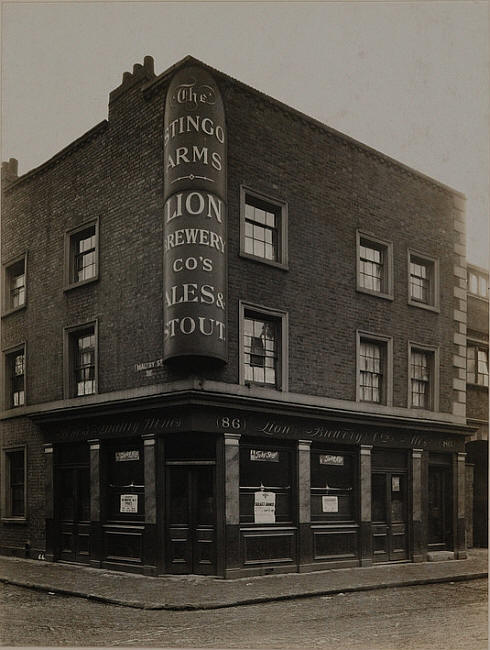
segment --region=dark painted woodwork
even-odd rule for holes
[[[227,565],[227,548],[225,543],[226,535],[225,531],[226,485],[226,464],[225,441],[223,436],[218,436],[216,440],[216,466],[215,477],[216,529],[216,574],[220,576],[224,576],[225,568]]]
[[[447,466],[430,464],[428,472],[428,546],[429,551],[447,550],[452,547],[452,505],[451,468]]]
[[[215,471],[214,465],[169,465],[167,469],[167,557],[166,568],[168,573],[183,574],[192,573],[206,575],[216,575],[216,516]]]
[[[407,494],[407,475],[399,471],[387,471],[373,470],[372,479],[372,518],[373,562],[384,562],[404,560],[408,557]]]
[[[152,524],[146,523],[144,528],[143,537],[143,555],[144,571],[145,575],[155,576],[157,572],[158,549],[157,528],[156,524]]]
[[[296,562],[297,534],[296,527],[241,528],[241,536],[242,560],[243,566],[252,565],[258,565]]]

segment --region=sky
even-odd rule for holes
[[[109,92],[121,83],[122,75],[147,55],[153,56],[157,75],[188,54],[465,194],[467,198],[467,257],[470,262],[488,268],[489,230],[489,3],[466,0],[395,2],[390,1],[290,2],[8,2],[2,0],[2,159],[17,158],[21,175],[40,164],[106,117]]]

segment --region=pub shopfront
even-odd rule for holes
[[[429,552],[454,551],[455,560],[466,557],[464,534],[464,436],[453,427],[435,423],[430,430],[427,423],[370,423],[366,425],[329,416],[313,419],[263,411],[228,410],[196,404],[181,410],[172,408],[128,415],[88,418],[66,422],[39,422],[44,430],[47,479],[47,559],[85,563],[98,567],[157,574],[199,574],[232,577],[371,565],[377,562],[425,561]]]

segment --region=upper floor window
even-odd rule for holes
[[[287,322],[285,313],[274,310],[259,310],[241,305],[241,326],[242,330],[241,345],[241,383],[248,383],[285,389],[287,382],[287,350],[286,343],[287,337],[286,328]]]
[[[393,299],[393,266],[392,243],[384,241],[358,231],[357,236],[357,290],[389,299]]]
[[[488,298],[488,274],[477,270],[473,268],[469,268],[467,274],[468,290],[470,294],[484,298]]]
[[[68,396],[76,397],[97,393],[97,333],[96,323],[92,323],[88,325],[65,329],[65,391]]]
[[[409,351],[409,405],[413,408],[429,410],[438,410],[439,377],[438,364],[438,350],[435,348],[429,348],[425,346],[419,346],[415,344],[410,344]]]
[[[392,338],[358,332],[358,367],[357,400],[382,404],[391,404],[392,398]]]
[[[409,293],[409,304],[432,310],[439,310],[438,265],[437,260],[408,250]]]
[[[479,345],[468,342],[467,349],[467,383],[489,387],[489,366],[488,349],[484,346]]]
[[[22,345],[10,350],[5,353],[5,364],[6,408],[17,408],[25,405],[25,346]]]
[[[25,488],[26,474],[26,459],[25,446],[3,450],[2,459],[2,465],[3,489],[2,518],[6,518],[25,519],[26,513],[26,492]]]
[[[4,314],[24,307],[26,303],[26,254],[4,266],[4,280],[3,289],[4,293],[3,310]]]
[[[287,266],[287,205],[283,202],[270,198],[248,189],[241,187],[241,254],[255,258],[267,263],[283,267]]]
[[[78,228],[67,233],[65,242],[66,252],[65,277],[67,288],[98,279],[98,222],[94,221],[89,224],[85,224]]]

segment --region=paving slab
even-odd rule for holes
[[[135,574],[91,568],[86,566],[55,562],[48,562],[0,556],[0,582],[55,593],[86,598],[102,602],[141,609],[194,610],[216,609],[257,603],[378,589],[469,580],[488,577],[488,549],[470,549],[467,559],[435,562],[389,564],[320,571],[308,573],[292,573],[225,580],[213,577],[195,576],[167,576],[151,577]]]

